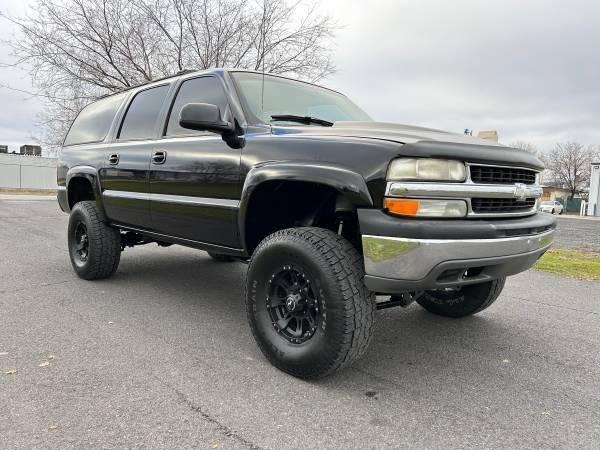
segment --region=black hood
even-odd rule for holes
[[[377,122],[337,122],[332,127],[304,126],[273,127],[273,133],[282,135],[321,138],[359,138],[380,140],[402,144],[398,149],[398,155],[449,158],[479,163],[502,164],[532,168],[538,170],[543,170],[543,163],[534,155],[522,150],[509,147],[490,141],[481,139],[471,136],[433,129],[397,124]]]

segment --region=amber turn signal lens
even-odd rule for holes
[[[440,218],[454,218],[465,217],[467,214],[467,205],[465,200],[461,200],[451,199],[447,200],[437,199],[419,199],[397,198],[386,198],[384,201],[384,206],[390,214],[419,217]]]
[[[419,209],[419,200],[412,199],[408,199],[386,198],[384,201],[384,206],[389,212],[393,214],[404,215],[416,215]]]

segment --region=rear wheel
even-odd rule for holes
[[[415,301],[429,312],[439,315],[449,317],[458,318],[478,313],[488,307],[498,298],[505,284],[505,277],[479,284],[468,285],[456,288],[441,290],[426,291]]]
[[[232,262],[236,260],[232,257],[228,255],[220,254],[211,252],[207,252],[210,257],[214,260],[220,262]]]
[[[363,278],[364,274],[362,258],[353,246],[344,238],[328,230],[316,228],[299,228],[279,231],[265,238],[255,251],[249,266],[246,287],[246,305],[251,330],[262,352],[274,366],[292,375],[303,378],[314,378],[328,375],[348,365],[360,357],[366,350],[372,338],[374,326],[375,306],[373,295],[364,287]]]
[[[117,269],[120,261],[121,246],[120,231],[106,224],[102,214],[94,201],[83,201],[76,204],[71,211],[68,228],[68,245],[71,262],[76,274],[81,278],[89,280],[111,277]]]

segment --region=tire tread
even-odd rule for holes
[[[500,278],[485,283],[466,286],[463,295],[463,301],[454,304],[446,303],[437,299],[432,292],[426,292],[415,301],[421,306],[429,312],[446,317],[459,318],[479,313],[492,305],[498,298],[502,291],[505,284],[505,278]]]
[[[293,375],[305,378],[315,378],[329,375],[345,367],[360,358],[366,351],[373,337],[375,321],[375,304],[372,294],[368,291],[363,282],[364,274],[363,261],[362,257],[349,241],[330,230],[312,227],[303,227],[280,230],[274,233],[263,240],[255,251],[250,264],[254,263],[255,255],[260,254],[261,249],[275,240],[294,240],[308,242],[320,257],[316,262],[327,265],[322,270],[333,274],[340,289],[345,310],[343,315],[344,323],[344,331],[336,357],[329,361],[326,367],[313,367],[296,370]],[[253,326],[252,332],[262,351],[273,365],[282,368],[278,361],[261,343]],[[246,283],[246,306],[250,315],[248,283]]]
[[[115,273],[119,265],[121,250],[121,240],[119,230],[106,224],[104,216],[97,206],[95,201],[81,201],[75,205],[74,210],[77,209],[86,217],[87,222],[91,261],[89,265],[84,270],[80,270],[74,265],[75,270],[80,277],[87,280],[101,279],[110,277]]]

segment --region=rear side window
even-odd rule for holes
[[[124,98],[124,94],[120,94],[102,99],[87,106],[81,111],[73,123],[64,141],[64,146],[78,144],[99,142],[103,140],[107,135],[116,112]]]
[[[182,128],[179,124],[179,119],[181,110],[187,103],[204,103],[213,104],[219,107],[221,115],[223,115],[227,106],[227,99],[223,87],[218,79],[212,76],[206,76],[187,80],[183,82],[177,94],[171,109],[165,136],[187,135],[194,134],[206,134],[206,132],[200,132]]]
[[[135,95],[127,111],[122,123],[118,138],[123,140],[134,139],[147,139],[155,137],[155,127],[157,118],[170,86],[164,85],[142,91]]]

